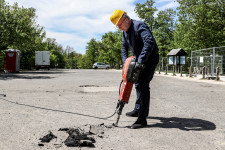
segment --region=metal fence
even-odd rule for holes
[[[191,52],[191,62],[192,72],[195,74],[202,74],[203,68],[204,66],[206,69],[206,74],[211,76],[215,76],[216,72],[216,70],[217,66],[219,69],[219,73],[220,75],[225,74],[225,46],[221,46],[223,47],[214,47],[205,49],[195,50]]]
[[[168,70],[167,69],[168,72],[172,72],[174,71],[174,67],[173,69],[174,66],[177,73],[178,70],[181,71],[177,68],[175,67],[178,67],[179,66],[169,65],[168,64],[168,57],[161,57],[159,60],[158,66],[157,66],[156,70],[159,70],[160,68],[160,71],[166,71],[166,70],[167,68]],[[191,58],[187,57],[187,62],[186,62],[187,64],[186,65],[182,65],[182,72],[188,72],[188,66],[190,66],[191,62],[190,64],[190,59]]]
[[[187,57],[187,64],[183,66],[182,72],[190,73],[189,72],[189,67],[191,66],[192,73],[195,74],[202,74],[203,72],[203,67],[207,68],[206,69],[206,75],[211,76],[215,76],[217,67],[219,68],[219,74],[221,75],[225,75],[225,46],[221,46],[223,47],[214,47],[205,49],[195,50],[191,51],[191,57]],[[168,58],[166,57],[161,57],[158,65],[157,70],[164,71],[165,71],[167,66],[168,66],[168,70],[169,72],[173,72],[174,66],[172,65],[168,65]]]

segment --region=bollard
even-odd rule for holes
[[[180,74],[181,72],[180,76],[182,77],[182,66],[180,66]]]
[[[209,68],[205,67],[205,75],[208,75],[208,69]]]
[[[192,66],[190,66],[189,69],[189,77],[192,77]]]
[[[168,65],[166,65],[165,75],[168,75],[168,72],[167,74],[168,70]]]
[[[205,79],[206,69],[205,65],[203,68],[203,75],[202,79]]]
[[[175,71],[175,66],[173,66],[173,76],[176,76]]]
[[[217,67],[216,70],[216,81],[219,81],[220,80],[219,75],[219,67]]]
[[[160,65],[159,68],[159,74],[161,74],[160,71]]]

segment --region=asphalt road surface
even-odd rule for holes
[[[0,94],[7,94],[6,97],[0,95],[0,150],[7,150],[56,149],[80,149],[77,147],[68,147],[63,143],[67,137],[66,133],[58,132],[58,128],[83,127],[90,125],[96,125],[103,124],[110,127],[116,120],[116,115],[106,120],[101,119],[111,115],[115,111],[118,95],[119,85],[121,81],[121,70],[41,70],[39,71],[26,71],[18,73],[8,74],[0,74]],[[137,119],[124,116],[127,111],[131,111],[134,106],[136,94],[135,90],[132,91],[129,104],[125,105],[119,124],[119,127],[105,128],[101,136],[95,137],[94,149],[113,150],[216,150],[225,150],[225,85],[189,79],[188,80],[170,77],[163,75],[156,74],[150,85],[151,87],[151,101],[147,127],[140,129],[131,129],[129,128]],[[37,144],[41,143],[39,139],[48,133],[49,130],[58,137],[49,143],[45,143],[41,146]],[[91,149],[88,146],[81,149]]]

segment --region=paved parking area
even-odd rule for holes
[[[0,150],[6,150],[55,149],[65,150],[80,149],[75,147],[68,147],[63,143],[66,139],[66,135],[58,130],[60,128],[79,126],[83,127],[88,124],[91,125],[98,125],[103,123],[108,126],[115,122],[116,116],[106,120],[100,118],[109,116],[114,112],[118,97],[118,91],[121,78],[121,70],[41,70],[37,71],[27,71],[14,74],[0,74],[0,94],[6,94],[6,97],[0,96]],[[148,127],[136,130],[130,129],[129,126],[135,122],[136,118],[131,118],[124,116],[125,112],[132,110],[135,102],[135,90],[132,91],[129,104],[125,105],[118,128],[106,128],[102,137],[96,138],[95,149],[105,149],[122,150],[126,149],[133,150],[146,150],[151,149],[156,150],[188,150],[192,149],[203,150],[223,150],[225,146],[225,96],[224,92],[225,88],[224,82],[208,81],[193,78],[165,75],[156,73],[151,85],[151,100],[150,113],[148,119]],[[47,133],[51,131],[58,137],[49,143],[44,144],[44,147],[38,146],[39,138]],[[81,148],[85,149],[91,148]]]

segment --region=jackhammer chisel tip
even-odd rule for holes
[[[117,127],[119,127],[117,125],[113,123],[112,126]]]
[[[6,97],[6,94],[0,94],[1,96]]]

